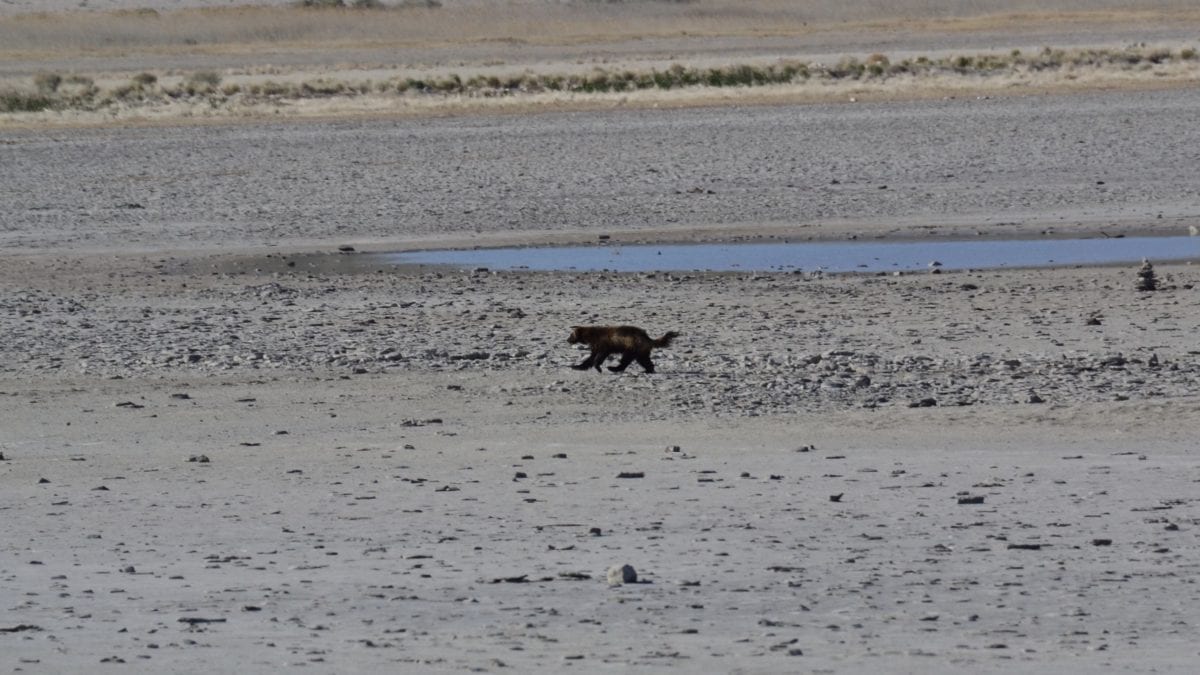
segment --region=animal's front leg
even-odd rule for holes
[[[601,372],[601,367],[611,354],[609,351],[600,351],[593,354],[594,361],[593,364],[597,372]]]
[[[578,370],[585,370],[589,369],[593,366],[596,354],[593,352],[579,364],[572,365],[571,368]]]

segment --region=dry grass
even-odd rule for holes
[[[225,82],[218,72],[201,71],[168,79],[142,72],[119,84],[101,89],[86,78],[40,74],[23,89],[0,92],[0,126],[46,123],[89,124],[104,120],[187,120],[240,117],[302,117],[373,114],[414,115],[488,111],[497,112],[637,106],[650,107],[872,99],[924,98],[933,96],[1003,94],[1052,90],[1063,91],[1121,87],[1193,86],[1200,81],[1200,55],[1197,50],[1144,47],[1119,50],[1041,50],[1035,53],[987,53],[895,59],[877,52],[861,60],[850,56],[831,64],[780,62],[764,65],[734,65],[718,68],[692,68],[677,64],[665,70],[611,71],[598,68],[584,74],[523,73],[507,77],[454,75],[418,80],[399,74],[377,81],[324,77],[296,82],[246,78]]]

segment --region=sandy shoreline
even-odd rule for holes
[[[371,252],[416,248],[596,242],[991,238],[1179,234],[1200,223],[1194,173],[1196,89],[1012,97],[426,118],[0,131],[0,522],[0,670],[79,673],[112,666],[143,672],[407,671],[418,672],[1192,672],[1196,659],[1200,374],[1200,266],[1156,262],[1160,290],[1136,291],[1135,266],[870,275],[441,271],[361,265]],[[564,341],[572,324],[631,323],[684,335],[655,356],[658,374],[574,372],[583,354]],[[631,564],[642,582],[609,586],[609,567]]]

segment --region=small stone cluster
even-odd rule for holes
[[[1152,265],[1148,260],[1143,259],[1142,263],[1137,272],[1136,290],[1141,291],[1153,291],[1157,290],[1158,286],[1157,278]]]

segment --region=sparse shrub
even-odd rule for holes
[[[1185,60],[1191,60],[1197,58],[1197,50],[1193,48],[1183,48],[1180,53],[1180,59]]]
[[[74,86],[81,88],[90,88],[94,86],[94,81],[91,77],[80,75],[69,75],[63,79],[63,84]]]
[[[344,0],[296,0],[296,6],[303,8],[316,9],[322,9],[343,8],[346,6]]]
[[[249,89],[250,94],[256,96],[281,97],[294,94],[294,89],[288,84],[271,81],[268,81],[259,85],[252,85]]]
[[[743,86],[748,86],[754,83],[754,71],[750,66],[742,65],[727,70],[725,79],[726,85]]]
[[[840,60],[838,64],[829,70],[829,75],[835,79],[846,78],[851,78],[855,79],[860,78],[865,69],[865,65],[853,57],[847,57]]]
[[[215,88],[221,83],[221,77],[216,71],[205,71],[197,71],[191,74],[187,80],[187,85],[194,89]]]
[[[132,77],[132,83],[136,86],[145,88],[146,87],[151,87],[157,83],[157,76],[148,72],[142,72]]]
[[[1147,54],[1146,57],[1149,61],[1155,64],[1159,64],[1171,60],[1171,53],[1169,49],[1155,49]]]
[[[434,89],[443,93],[457,93],[461,92],[463,88],[461,79],[459,75],[455,74],[447,78],[441,80],[435,83]]]
[[[112,98],[119,101],[136,100],[141,98],[142,91],[140,87],[131,84],[117,86],[110,94]]]
[[[54,104],[53,99],[43,94],[33,94],[16,91],[0,91],[0,112],[37,112],[51,108]]]
[[[332,96],[341,94],[345,92],[346,85],[343,83],[324,80],[318,80],[314,82],[305,82],[300,85],[298,91],[298,95],[302,97],[321,96]]]
[[[34,84],[38,91],[44,94],[50,94],[57,91],[63,80],[62,76],[57,73],[43,72],[35,75],[33,79]]]
[[[605,92],[609,91],[611,87],[608,73],[602,70],[599,70],[585,79],[582,84],[582,90],[586,92]]]

